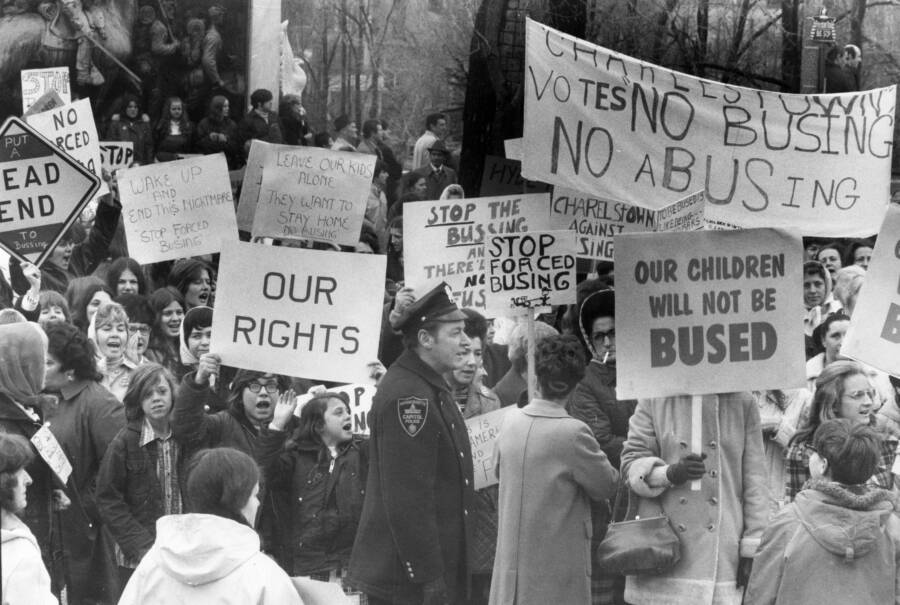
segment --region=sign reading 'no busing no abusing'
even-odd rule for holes
[[[76,218],[83,207],[100,188],[100,180],[86,168],[71,158],[17,117],[10,117],[0,128],[0,245],[20,261],[27,261],[40,265],[56,245],[62,235]]]

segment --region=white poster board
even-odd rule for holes
[[[487,270],[484,253],[485,238],[491,235],[550,229],[549,206],[549,194],[541,193],[526,195],[415,202],[404,203],[404,270],[406,283],[422,294],[444,281],[449,285],[459,306],[483,310],[486,304],[485,287]]]
[[[108,185],[102,179],[101,165],[102,166],[99,140],[89,99],[81,99],[72,103],[43,112],[30,115],[26,118],[27,123],[52,142],[60,149],[87,168],[101,180],[101,186],[96,195],[103,195],[109,192]]]
[[[238,241],[238,237],[233,198],[225,155],[220,153],[206,156],[129,168],[118,173],[118,187],[123,208],[122,214],[130,256],[142,264],[219,252],[222,246]]]
[[[523,233],[490,236],[485,245],[488,273],[488,281],[486,291],[486,312],[490,317],[523,315],[533,308],[576,303],[575,235],[572,231],[530,231]]]
[[[373,155],[335,151],[314,147],[274,146],[264,162],[260,187],[251,232],[254,237],[266,237],[316,240],[330,243],[354,246],[358,244],[377,158]]]
[[[883,222],[851,319],[850,326],[842,342],[841,354],[865,363],[894,376],[900,376],[900,285],[900,206],[892,203]]]
[[[617,398],[624,399],[731,392],[735,391],[798,388],[804,386],[805,372],[802,291],[802,244],[799,236],[775,229],[752,230],[630,234],[616,236],[616,310]]]
[[[130,167],[134,161],[134,143],[130,141],[101,141],[100,144],[102,167],[111,174],[117,170]]]
[[[499,437],[504,419],[509,412],[517,408],[509,406],[488,413],[472,417],[466,420],[472,454],[474,474],[474,489],[478,490],[499,483],[494,471],[494,450]]]
[[[71,91],[69,77],[69,69],[66,65],[62,67],[51,67],[26,70],[22,70],[20,74],[22,95],[22,109],[23,113],[27,112],[37,100],[50,91],[56,92],[65,104],[71,103]]]
[[[248,369],[328,381],[364,384],[370,380],[368,364],[377,360],[381,324],[386,261],[385,256],[276,247],[253,243],[235,242],[224,247],[221,251],[211,347],[220,354],[225,364]]]

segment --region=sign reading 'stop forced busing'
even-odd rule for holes
[[[82,209],[100,188],[100,180],[86,168],[67,155],[19,118],[11,117],[0,128],[0,245],[21,261],[28,261],[40,265],[52,250]]]
[[[802,311],[802,246],[800,237],[775,229],[752,229],[746,230],[632,234],[616,235],[616,313],[617,395],[620,399],[757,390],[798,388],[804,385],[804,369]]]
[[[877,232],[888,203],[896,95],[896,86],[851,93],[830,95],[797,95],[750,89],[693,77],[623,55],[568,35],[528,19],[526,33],[524,148],[542,153],[524,153],[522,177],[564,186],[598,197],[658,209],[701,189],[707,198],[707,219],[746,228],[767,227],[789,228],[802,235],[867,236]]]

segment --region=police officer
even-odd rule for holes
[[[463,418],[442,375],[462,364],[468,339],[464,332],[465,316],[451,299],[446,284],[440,285],[410,305],[398,324],[406,349],[382,378],[368,417],[371,434],[369,472],[366,495],[350,563],[349,583],[367,594],[371,605],[448,605],[464,602],[467,597],[473,492],[473,470],[468,434]]]

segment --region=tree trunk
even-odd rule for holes
[[[799,20],[799,0],[782,0],[781,18],[782,22],[782,41],[781,78],[784,83],[782,90],[788,93],[796,93],[800,92],[801,70],[801,32]]]
[[[700,77],[705,77],[705,65],[707,58],[708,39],[709,27],[709,0],[698,0],[696,16],[697,26],[697,42],[694,59],[694,73]]]
[[[863,25],[867,8],[867,0],[855,0],[851,10],[851,25],[850,42],[860,48],[862,48],[864,36],[863,33]]]

